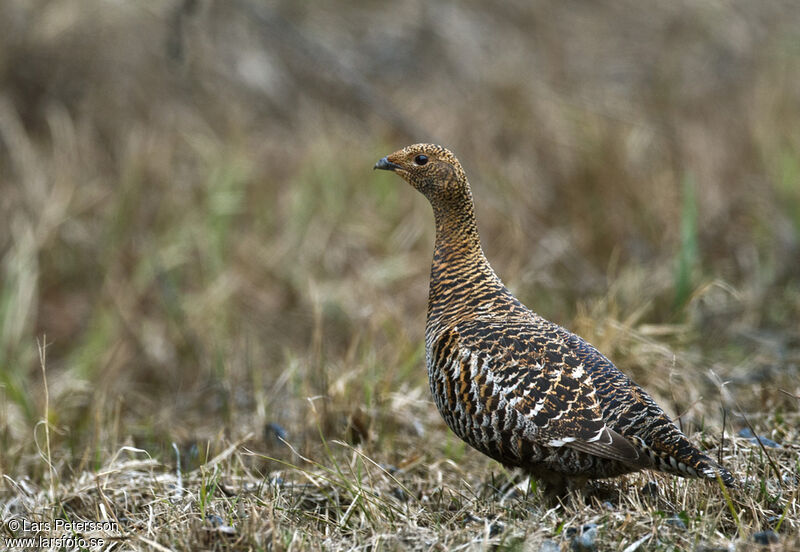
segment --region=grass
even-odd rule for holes
[[[11,537],[10,519],[113,521],[117,527],[56,534],[102,538],[120,549],[371,550],[537,549],[546,540],[565,550],[593,523],[599,550],[751,549],[759,532],[774,530],[784,550],[800,547],[798,397],[800,290],[798,200],[798,134],[796,16],[766,9],[735,28],[750,39],[731,42],[729,24],[751,5],[682,10],[663,5],[593,8],[445,6],[451,24],[441,28],[437,9],[410,17],[399,7],[342,2],[305,11],[244,2],[135,7],[67,1],[34,9],[21,2],[0,6],[2,25],[0,91],[0,536]],[[527,305],[587,338],[651,393],[693,440],[737,474],[743,489],[727,494],[716,485],[645,473],[604,482],[556,507],[544,500],[537,484],[479,455],[448,432],[430,399],[422,346],[433,223],[427,202],[395,177],[370,171],[376,159],[410,142],[436,138],[454,148],[471,176],[485,251],[504,280]],[[746,428],[781,445],[765,448],[738,433]],[[250,9],[274,26],[255,25]]]
[[[698,259],[697,244],[697,209],[693,178],[689,175],[685,175],[682,181],[682,202],[680,236],[680,246],[677,256],[675,283],[675,307],[683,306],[691,294],[694,288],[692,274]]]
[[[604,488],[602,497],[587,502],[574,498],[560,507],[548,508],[526,479],[502,490],[498,487],[510,477],[501,470],[488,478],[488,462],[475,455],[458,463],[447,459],[415,458],[400,466],[380,464],[361,448],[339,441],[324,441],[319,459],[305,457],[294,451],[294,461],[278,460],[250,448],[252,437],[236,442],[199,467],[186,473],[148,457],[142,449],[126,448],[97,471],[83,474],[58,488],[54,502],[46,490],[27,484],[20,491],[22,503],[36,520],[47,520],[54,512],[74,520],[94,520],[99,512],[108,512],[108,518],[120,525],[110,536],[134,547],[160,541],[172,547],[196,546],[247,549],[300,549],[322,545],[334,549],[381,547],[389,549],[416,547],[451,549],[463,546],[496,547],[513,550],[550,540],[568,544],[572,530],[594,522],[599,528],[599,542],[603,548],[622,549],[649,535],[647,549],[679,549],[730,542],[752,542],[752,534],[770,527],[780,531],[780,526],[797,515],[797,489],[767,489],[769,478],[762,459],[755,459],[757,446],[739,442],[726,452],[727,464],[740,473],[750,473],[745,490],[730,497],[730,503],[710,496],[722,494],[711,483],[699,489],[687,481],[655,476],[659,484],[655,493],[641,491],[651,476],[636,475]],[[791,474],[796,450],[774,453],[782,469]],[[262,460],[272,467],[268,472],[253,468]]]

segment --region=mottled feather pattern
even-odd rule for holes
[[[426,361],[433,400],[450,429],[471,446],[508,466],[519,467],[559,488],[567,481],[611,477],[646,468],[684,476],[714,479],[719,475],[728,486],[734,484],[731,474],[693,446],[649,395],[582,338],[532,312],[511,294],[490,266],[481,249],[470,188],[463,170],[454,155],[440,146],[417,143],[380,160],[375,168],[394,170],[428,198],[433,208],[436,225],[436,239],[432,266],[426,330]]]

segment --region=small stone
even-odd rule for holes
[[[796,475],[785,473],[781,478],[784,484],[790,485],[792,486],[797,485],[800,480]]]
[[[641,490],[641,494],[645,496],[656,497],[658,494],[659,487],[657,482],[651,480],[644,485]]]
[[[280,487],[281,486],[285,485],[285,483],[284,479],[279,476],[274,476],[269,481],[271,485]]]
[[[560,552],[561,550],[560,546],[556,542],[552,540],[545,540],[540,544],[539,552]]]
[[[684,521],[680,517],[676,516],[671,517],[666,519],[666,524],[675,527],[679,529],[686,529],[687,527]]]
[[[760,442],[763,446],[770,448],[782,448],[780,444],[766,437],[759,435],[754,434],[749,428],[744,428],[739,431],[737,435],[742,438],[746,439],[752,443],[757,444]]]
[[[496,522],[491,523],[489,529],[489,533],[490,537],[496,536],[501,533],[505,528],[505,524],[499,521],[494,521]]]
[[[483,523],[483,519],[474,515],[470,512],[466,512],[463,519],[464,523]]]
[[[283,440],[284,441],[288,439],[288,434],[286,430],[280,425],[274,422],[270,422],[265,425],[264,430],[264,434],[265,440],[273,439],[279,441]]]
[[[408,496],[406,492],[402,488],[398,487],[393,487],[390,492],[394,497],[402,502],[408,501]]]
[[[753,540],[758,544],[763,545],[767,545],[774,544],[779,542],[779,535],[773,531],[768,530],[766,531],[758,532],[753,535]]]
[[[595,524],[587,524],[582,527],[581,534],[572,539],[570,546],[570,550],[573,552],[593,552],[597,550],[596,540],[598,535],[598,526]]]
[[[770,439],[763,436],[758,436],[753,438],[749,439],[752,443],[756,444],[760,441],[763,446],[770,448],[783,448],[780,444]]]
[[[210,514],[206,516],[206,520],[210,523],[212,527],[219,527],[224,525],[224,520],[219,516],[211,514]]]
[[[218,533],[228,536],[232,536],[236,534],[236,530],[232,526],[226,525],[224,521],[220,516],[210,514],[206,516],[206,521],[208,521],[213,529]]]

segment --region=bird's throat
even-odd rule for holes
[[[454,194],[447,197],[441,196],[430,198],[433,207],[436,229],[436,237],[431,272],[431,284],[429,296],[429,324],[443,317],[453,316],[455,310],[462,311],[464,315],[468,314],[464,309],[464,305],[471,302],[474,297],[502,294],[505,288],[491,267],[483,252],[478,231],[471,194],[468,185],[459,188],[460,193]]]
[[[472,209],[448,210],[434,206],[436,233],[434,252],[434,268],[437,263],[442,264],[442,268],[449,267],[455,263],[459,265],[458,269],[464,270],[469,265],[487,263],[482,251],[474,213]]]
[[[463,212],[458,216],[436,217],[436,238],[431,269],[431,302],[438,303],[465,299],[449,292],[453,290],[480,290],[486,287],[503,287],[484,254],[481,245],[474,215],[471,210],[467,213]],[[470,285],[461,287],[468,280]]]

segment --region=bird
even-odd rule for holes
[[[584,487],[589,480],[610,478],[647,469],[685,477],[719,480],[727,487],[735,488],[735,480],[729,471],[695,447],[650,395],[583,338],[533,312],[519,301],[501,281],[484,254],[478,231],[471,188],[461,164],[449,150],[437,144],[413,144],[380,159],[373,168],[395,172],[429,200],[435,218],[435,242],[431,270],[425,334],[426,363],[433,400],[448,427],[467,444],[510,468],[519,468],[541,482],[546,492],[558,496]]]

